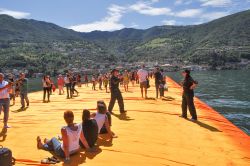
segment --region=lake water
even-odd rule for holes
[[[232,70],[228,71],[206,71],[192,72],[192,77],[199,82],[199,86],[195,90],[195,95],[212,107],[232,122],[239,127],[249,135],[250,135],[250,70]],[[40,78],[38,79],[30,79],[29,85],[30,91],[34,91],[41,90],[42,83]],[[179,83],[182,79],[180,72],[172,72],[166,74]]]
[[[226,71],[197,71],[191,73],[192,77],[199,82],[199,86],[195,90],[195,95],[212,107],[232,122],[244,131],[250,136],[250,70],[228,70]],[[182,79],[180,72],[172,72],[166,74],[179,83]]]

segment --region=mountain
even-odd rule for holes
[[[187,60],[196,63],[203,63],[213,65],[222,65],[228,62],[236,62],[241,60],[241,58],[245,58],[250,59],[250,10],[248,10],[221,18],[204,24],[192,26],[159,26],[144,30],[128,29],[124,29],[113,32],[100,32],[82,33],[83,37],[100,45],[110,49],[110,52],[114,52],[126,59],[130,59],[132,61],[147,59],[148,60],[166,60],[179,61]]]
[[[24,42],[22,41],[33,42],[51,42],[55,40],[82,40],[79,33],[72,30],[66,29],[58,26],[54,24],[40,21],[23,19],[16,19],[10,16],[6,15],[0,15],[0,41],[17,41]]]
[[[84,66],[92,68],[97,62],[113,63],[117,61],[158,61],[179,64],[186,62],[197,64],[206,64],[214,67],[218,66],[222,66],[228,63],[237,63],[244,59],[250,60],[250,10],[230,15],[201,25],[185,26],[157,26],[144,30],[129,28],[111,32],[95,31],[88,33],[81,33],[60,27],[54,24],[40,21],[23,19],[18,19],[5,15],[0,15],[0,53],[1,61],[0,63],[1,69],[14,68],[28,68],[35,72],[41,71],[54,70],[65,68],[70,64],[77,67]]]

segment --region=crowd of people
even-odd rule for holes
[[[113,113],[113,109],[116,99],[118,102],[120,114],[126,114],[123,98],[120,87],[124,88],[124,92],[129,92],[129,82],[133,87],[138,83],[141,91],[141,97],[147,99],[148,95],[147,90],[152,84],[149,83],[150,79],[154,79],[156,95],[155,98],[164,97],[164,92],[167,88],[166,81],[163,70],[158,67],[157,66],[153,72],[148,72],[144,65],[137,71],[132,71],[124,70],[124,72],[114,69],[109,73],[93,75],[91,79],[85,74],[82,82],[80,74],[76,74],[69,72],[64,76],[60,74],[57,78],[58,95],[64,95],[64,87],[66,87],[66,99],[72,99],[74,94],[79,95],[79,93],[76,89],[76,86],[81,87],[83,82],[88,87],[89,79],[92,83],[92,90],[97,90],[95,85],[99,85],[99,90],[105,90],[105,92],[110,93],[110,101],[108,106],[102,101],[97,101],[97,112],[91,114],[89,110],[84,109],[82,115],[82,121],[80,124],[74,123],[74,115],[72,111],[64,111],[64,119],[67,125],[61,128],[62,144],[58,138],[46,139],[42,143],[40,136],[37,137],[37,148],[49,151],[53,151],[57,156],[64,158],[66,163],[70,161],[70,155],[78,152],[81,147],[91,151],[97,140],[99,134],[107,133],[112,138],[116,137],[114,133],[111,129],[111,116]],[[13,104],[15,104],[15,97],[20,96],[21,108],[29,107],[28,88],[28,79],[26,78],[24,73],[20,73],[19,78],[15,80],[13,77],[8,77],[9,81],[5,81],[4,76],[1,72],[0,75],[0,114],[3,109],[4,115],[4,128],[9,128],[8,123],[10,100],[13,100]],[[180,117],[187,118],[187,108],[188,108],[192,117],[192,120],[197,121],[197,115],[193,100],[194,94],[194,90],[198,83],[191,78],[189,69],[182,72],[184,79],[181,84],[183,88],[182,103],[182,113]],[[42,78],[43,96],[43,102],[47,103],[51,100],[50,96],[56,88],[56,85],[48,74]]]

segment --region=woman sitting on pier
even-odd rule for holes
[[[76,124],[72,121],[74,121],[74,115],[72,111],[65,111],[64,114],[64,119],[68,126],[62,127],[61,131],[62,137],[62,143],[56,138],[55,137],[50,140],[46,139],[44,141],[44,145],[42,142],[40,137],[38,135],[37,140],[37,147],[38,149],[42,149],[48,151],[52,151],[59,157],[64,158],[66,163],[70,162],[70,155],[71,155],[79,151],[80,147],[79,142],[80,139],[86,149],[89,149],[89,146],[83,134],[82,129],[82,125],[80,124]]]
[[[105,105],[104,101],[97,101],[97,113],[94,113],[90,116],[96,120],[98,127],[98,132],[99,134],[103,134],[108,133],[111,138],[114,138],[115,136],[115,135],[111,130],[110,125],[111,127],[111,116],[109,112],[107,110],[106,103]]]

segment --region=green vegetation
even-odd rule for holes
[[[204,24],[193,26],[159,26],[144,30],[140,30],[128,28],[112,32],[106,32],[96,31],[89,33],[80,33],[49,23],[34,20],[18,19],[5,15],[0,15],[0,65],[1,69],[14,68],[26,68],[34,72],[42,72],[49,71],[53,72],[64,69],[70,64],[76,67],[82,67],[80,66],[91,67],[93,62],[108,63],[118,61],[132,62],[133,61],[156,61],[181,63],[185,61],[196,64],[206,64],[213,67],[225,65],[227,63],[237,63],[244,59],[250,60],[250,10],[238,13]]]

